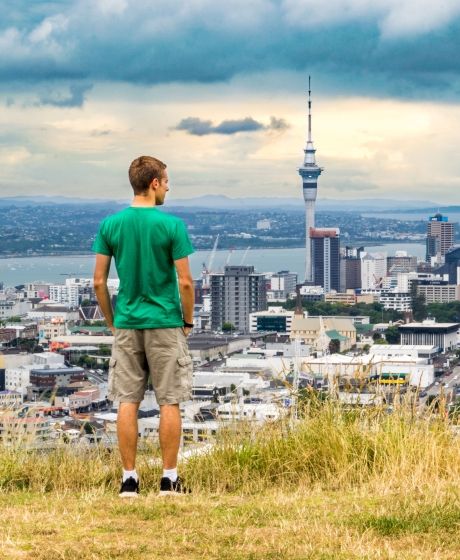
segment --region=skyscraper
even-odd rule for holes
[[[444,256],[447,252],[454,244],[454,224],[448,221],[448,217],[438,213],[429,218],[427,226],[426,253],[426,261],[430,262],[431,257],[434,257],[438,255]]]
[[[361,286],[363,290],[374,289],[381,289],[383,280],[387,274],[387,257],[386,253],[369,253],[365,252],[361,254]]]
[[[211,330],[221,330],[223,323],[231,323],[238,331],[249,332],[249,314],[258,311],[266,310],[267,306],[266,287],[266,282],[264,274],[254,272],[254,266],[225,266],[224,273],[212,273],[210,277],[211,297]]]
[[[305,202],[306,218],[306,255],[305,282],[312,282],[314,277],[312,254],[312,246],[310,232],[311,228],[315,228],[315,203],[317,195],[317,180],[323,169],[316,164],[315,155],[315,150],[312,139],[311,114],[311,80],[309,75],[308,106],[308,134],[303,165],[298,170],[299,174],[302,178],[303,192]]]
[[[312,251],[312,258],[314,274],[313,279],[315,285],[323,286],[325,294],[333,290],[340,292],[340,241],[339,230],[335,228],[312,228],[310,232]]]

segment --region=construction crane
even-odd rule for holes
[[[229,252],[226,259],[224,267],[228,265],[231,257],[234,250],[234,248],[230,248]]]
[[[248,246],[243,255],[241,260],[240,265],[243,265],[246,259],[248,253],[251,247],[249,246]]]
[[[379,277],[375,274],[373,274],[374,282],[374,288],[377,289],[381,289],[382,287],[384,277]]]
[[[217,248],[220,234],[217,234],[209,259],[207,269],[209,274],[210,272],[211,274],[214,261]]]
[[[203,263],[202,274],[202,286],[204,290],[209,290],[210,286],[210,274],[211,274],[219,239],[219,233],[216,237],[214,244],[209,257],[208,264]]]

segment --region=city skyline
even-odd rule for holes
[[[310,0],[272,2],[259,0],[249,6],[236,0],[217,6],[211,2],[156,2],[158,17],[152,16],[151,3],[119,0],[93,2],[36,2],[33,7],[22,1],[2,6],[0,73],[0,187],[2,196],[45,195],[125,199],[131,195],[126,173],[130,160],[141,153],[151,153],[168,162],[172,187],[170,200],[218,193],[232,197],[299,196],[297,169],[305,139],[305,99],[310,73],[314,81],[315,120],[314,137],[327,173],[321,179],[321,198],[345,199],[376,198],[426,199],[442,204],[459,204],[459,164],[455,152],[460,132],[452,124],[460,114],[456,41],[460,12],[459,2],[451,1],[439,6],[423,2],[423,10],[413,0],[366,3],[355,0],[335,0],[332,6],[320,6]]]

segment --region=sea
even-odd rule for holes
[[[92,277],[94,262],[94,255],[84,255],[24,257],[0,259],[0,281],[6,288],[22,284],[39,281],[57,283],[64,283],[67,277],[85,278]],[[300,281],[304,278],[305,256],[305,248],[292,248],[278,249],[231,250],[216,251],[212,267],[213,272],[223,271],[224,265],[254,265],[256,272],[277,272],[284,270],[297,273]],[[410,255],[423,259],[425,255],[425,245],[418,243],[392,243],[364,247],[368,252],[385,252],[389,256],[393,256],[396,251],[405,251]],[[190,256],[190,261],[193,277],[199,278],[204,265],[209,265],[211,251],[198,251]],[[110,277],[117,278],[115,266],[111,267]]]

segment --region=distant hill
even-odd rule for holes
[[[405,209],[395,209],[394,212],[397,213],[418,213],[421,211],[425,212],[429,214],[433,214],[439,210],[443,214],[447,214],[451,213],[455,214],[460,213],[460,206],[458,205],[441,206],[434,204],[429,207],[423,208],[414,208],[403,210]]]
[[[207,195],[185,199],[176,199],[172,197],[167,201],[165,206],[171,208],[206,208],[220,210],[271,209],[284,209],[301,210],[303,206],[303,199],[299,193],[299,197],[263,197],[231,198],[224,195]],[[318,198],[316,208],[320,211],[377,211],[414,212],[422,210],[432,211],[439,208],[442,212],[454,211],[460,207],[456,206],[441,207],[436,203],[430,201],[381,199],[349,199],[339,200]],[[11,206],[26,206],[32,204],[45,205],[68,204],[89,204],[93,205],[102,204],[129,204],[129,200],[93,199],[71,197],[33,196],[27,197],[0,197],[0,207]]]
[[[301,195],[295,198],[291,197],[270,197],[258,198],[254,197],[242,198],[231,198],[224,195],[206,195],[188,199],[171,199],[167,202],[167,206],[174,207],[187,207],[225,209],[266,209],[270,208],[277,209],[303,209],[303,199]],[[419,210],[427,207],[438,208],[438,204],[427,201],[410,200],[406,201],[387,199],[349,199],[339,200],[318,198],[316,208],[320,211],[368,211]]]

